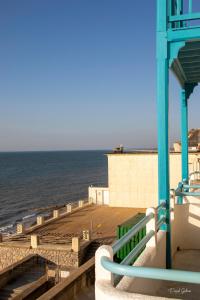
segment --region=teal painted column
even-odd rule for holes
[[[168,131],[168,114],[169,110],[168,105],[169,73],[168,40],[167,42],[167,17],[168,13],[167,8],[168,8],[166,0],[157,0],[157,109],[158,131],[158,189],[159,205],[164,199],[166,202],[166,225],[161,226],[161,229],[166,231],[166,268],[171,268],[171,247],[170,224],[170,208],[169,185],[169,154]]]
[[[184,88],[181,92],[181,137],[182,155],[182,181],[184,181],[188,182],[188,104],[187,93],[185,89]]]

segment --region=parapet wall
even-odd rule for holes
[[[87,247],[89,246],[89,243],[85,243],[85,244],[81,246],[80,251],[77,252],[72,250],[71,247],[60,249],[55,245],[39,246],[38,248],[34,249],[27,246],[18,246],[13,244],[11,245],[6,245],[2,243],[0,246],[0,270],[1,270],[15,263],[29,255],[37,254],[37,255],[45,260],[48,265],[57,265],[61,267],[74,268],[79,267],[81,264],[87,251]]]

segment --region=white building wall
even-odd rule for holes
[[[157,205],[158,199],[158,182],[157,167],[158,163],[157,158],[157,153],[124,153],[122,154],[108,154],[108,172],[109,194],[109,205],[119,207],[132,207],[145,208]],[[180,153],[170,153],[170,188],[176,188],[181,179],[181,157]],[[200,154],[196,153],[190,153],[189,158],[189,166],[190,172],[196,170],[199,165],[198,158],[200,158]]]

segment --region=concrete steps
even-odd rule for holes
[[[27,270],[23,273],[14,279],[13,279],[9,282],[4,287],[0,289],[0,300],[9,300],[26,299],[27,295],[31,293],[35,289],[37,289],[40,284],[44,284],[45,280],[46,277],[44,277],[45,273],[44,268],[37,266],[38,267],[34,267],[30,270]]]

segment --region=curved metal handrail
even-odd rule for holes
[[[121,276],[136,277],[143,278],[160,280],[173,281],[181,282],[192,283],[200,284],[200,272],[185,271],[177,270],[162,269],[146,267],[129,266],[120,264],[113,262],[107,257],[103,256],[101,259],[101,263],[104,268],[110,272]]]

